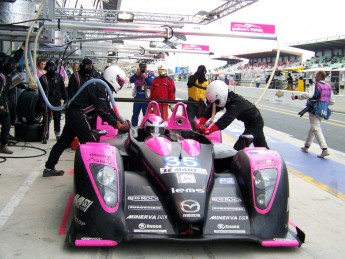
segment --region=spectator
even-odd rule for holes
[[[312,98],[315,102],[323,102],[327,104],[327,106],[334,104],[333,94],[331,85],[325,82],[326,74],[324,71],[318,71],[315,77],[316,84],[310,84],[308,92],[300,95],[296,95],[292,92],[291,99],[294,100],[298,99],[300,100]],[[305,142],[304,147],[301,148],[303,152],[308,152],[309,148],[313,142],[315,137],[322,151],[320,155],[318,155],[319,158],[323,158],[326,156],[330,155],[325,138],[323,134],[321,126],[321,122],[323,118],[320,116],[315,114],[316,110],[312,109],[308,111],[309,115],[310,127],[307,138]]]
[[[44,69],[46,65],[46,60],[42,58],[43,59],[39,59],[37,63],[36,72],[37,77],[39,78],[43,75],[47,73],[46,72]]]
[[[51,105],[56,106],[61,106],[61,99],[66,100],[67,97],[62,76],[56,72],[56,67],[53,61],[48,61],[45,67],[46,73],[40,77],[40,82],[45,93]],[[43,125],[42,144],[47,144],[47,140],[49,139],[49,126],[53,115],[54,125],[54,132],[57,140],[59,139],[61,134],[60,130],[61,126],[60,124],[61,118],[61,111],[56,111],[50,110],[45,104],[44,106],[43,121]]]
[[[165,66],[161,64],[158,68],[158,72],[159,76],[155,78],[152,82],[150,90],[150,99],[153,100],[175,100],[175,85],[174,80],[167,75],[167,70]],[[164,121],[168,121],[168,105],[171,110],[173,110],[174,105],[172,104],[159,104],[161,115]]]
[[[288,75],[287,81],[288,85],[288,89],[286,90],[293,90],[293,78],[290,72]]]
[[[226,74],[224,80],[224,81],[226,85],[229,85],[229,80]]]
[[[202,113],[199,121],[195,126],[196,129],[201,131],[202,134],[207,135],[213,132],[224,129],[236,119],[244,122],[245,131],[241,135],[254,135],[253,143],[255,147],[264,147],[268,148],[263,129],[264,127],[264,121],[259,111],[256,106],[241,96],[236,94],[228,89],[228,86],[223,81],[218,80],[211,82],[207,89],[206,97],[209,103],[216,105],[216,112],[226,109],[225,113],[214,123],[209,127],[205,126],[205,124],[211,116],[213,107],[213,105],[209,105],[206,110]],[[234,145],[234,149],[241,150],[246,147],[244,141],[239,139]]]
[[[259,75],[257,75],[255,80],[256,86],[256,88],[259,88],[261,80]]]
[[[130,77],[130,83],[134,84],[132,95],[135,99],[141,100],[145,100],[149,98],[149,90],[152,80],[151,81],[149,77],[148,79],[147,67],[146,63],[140,63],[138,68],[137,69],[135,74]],[[131,124],[135,127],[138,126],[138,123],[140,111],[142,112],[143,116],[145,115],[148,103],[133,103],[133,112],[131,120]]]
[[[198,102],[198,104],[187,104],[187,110],[188,118],[193,129],[195,129],[195,118],[199,118],[201,113],[205,110],[206,106],[205,102],[206,100],[206,91],[207,87],[209,84],[209,80],[207,80],[206,76],[206,72],[207,72],[206,68],[204,65],[200,65],[197,70],[193,75],[189,77],[187,84],[188,88],[188,101],[191,101]]]

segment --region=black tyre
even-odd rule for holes
[[[39,100],[39,96],[38,92],[30,90],[26,90],[21,93],[21,94],[18,100],[17,109],[17,116],[19,120],[19,121],[30,124],[35,124],[40,122],[42,118],[43,112],[42,108],[41,107],[41,103]]]

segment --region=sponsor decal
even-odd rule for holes
[[[82,226],[86,225],[86,223],[77,218],[76,215],[74,215],[74,219],[76,223]]]
[[[235,234],[244,234],[247,232],[244,230],[237,230],[229,229],[225,229],[223,230],[214,230],[214,233],[220,234],[220,233]]]
[[[200,210],[200,206],[199,202],[198,202],[194,200],[185,200],[180,203],[180,207],[183,212],[188,213],[194,213],[199,211]]]
[[[245,211],[245,208],[243,207],[220,207],[212,206],[212,211]]]
[[[212,216],[211,215],[210,220],[223,220],[227,221],[240,220],[248,220],[248,216],[237,216],[233,215],[231,216],[220,215],[216,216]]]
[[[205,189],[204,188],[202,189],[186,188],[173,188],[175,187],[171,188],[171,192],[174,193],[198,193],[200,194],[205,193]]]
[[[90,237],[82,237],[81,240],[102,240],[102,238]]]
[[[162,219],[164,220],[168,218],[168,216],[166,215],[129,215],[125,218],[127,219],[136,220],[151,220]]]
[[[239,225],[232,225],[222,224],[218,224],[217,227],[219,229],[238,229],[240,228]]]
[[[215,202],[233,203],[237,202],[241,202],[242,200],[240,198],[236,197],[212,197],[211,200]]]
[[[162,227],[162,225],[156,225],[143,223],[139,223],[138,226],[139,229],[161,229]]]
[[[176,174],[177,179],[178,183],[196,183],[196,179],[194,175],[192,174]]]
[[[168,230],[160,229],[134,229],[133,232],[136,233],[166,233],[167,231]]]
[[[114,164],[113,159],[114,158],[110,155],[103,154],[91,153],[88,160],[85,160],[91,163],[96,163],[108,165],[112,165]]]
[[[275,34],[275,25],[261,24],[248,23],[238,22],[231,22],[230,30],[236,32],[241,32],[258,33],[271,34]]]
[[[200,214],[183,214],[183,217],[186,218],[197,218],[201,216]]]
[[[86,197],[83,197],[78,194],[76,194],[74,198],[74,202],[73,200],[75,206],[80,210],[84,212],[86,212],[88,208],[92,205],[93,201],[90,200],[85,198]]]
[[[163,210],[162,206],[149,206],[133,205],[128,205],[128,209],[131,210]]]
[[[197,174],[207,175],[207,170],[202,168],[186,167],[167,167],[165,168],[160,168],[160,172],[161,174],[174,173],[178,174],[181,173],[186,174],[184,173]]]
[[[141,201],[146,202],[153,201],[157,201],[159,200],[157,196],[140,195],[136,195],[132,196],[128,196],[127,199],[127,200],[134,201]]]
[[[220,177],[219,179],[219,183],[222,184],[227,184],[231,185],[236,183],[235,182],[234,178],[230,177],[225,177],[227,178],[223,177]]]

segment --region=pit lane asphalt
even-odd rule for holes
[[[345,251],[343,243],[345,236],[345,204],[343,187],[345,180],[345,161],[343,153],[332,151],[332,155],[323,160],[315,157],[319,151],[316,147],[308,154],[301,153],[299,149],[303,143],[283,133],[266,128],[265,132],[270,147],[279,151],[285,159],[289,169],[290,191],[290,219],[306,233],[306,243],[300,248],[263,248],[256,244],[235,242],[180,243],[172,242],[141,241],[121,244],[114,248],[72,248],[65,244],[66,234],[71,218],[70,208],[73,195],[73,171],[74,151],[65,150],[56,168],[65,170],[65,175],[61,177],[42,178],[42,172],[49,152],[55,141],[52,133],[47,145],[35,142],[25,144],[46,149],[48,153],[41,157],[22,159],[9,159],[5,162],[0,164],[0,259],[15,258],[164,258],[286,258],[290,257],[299,258],[342,258]],[[236,122],[222,133],[224,142],[233,143],[241,131],[241,123]],[[13,156],[17,156],[39,154],[39,151],[28,148],[13,147],[14,152]],[[127,103],[118,103],[119,109],[125,118],[130,119],[132,112],[132,105]],[[118,97],[130,97],[131,89],[125,88],[119,93]]]

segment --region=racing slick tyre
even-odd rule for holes
[[[238,152],[234,158],[232,165],[232,169],[236,176],[246,205],[251,219],[252,228],[256,236],[265,239],[281,237],[285,237],[288,232],[289,209],[288,205],[289,195],[289,186],[287,170],[285,163],[280,155],[275,151],[264,148],[246,148]]]
[[[26,90],[21,93],[21,94],[18,99],[17,110],[17,116],[20,122],[22,122],[30,124],[36,124],[40,122],[42,118],[43,112],[42,108],[41,107],[41,103],[39,100],[39,96],[38,92],[30,90]]]

